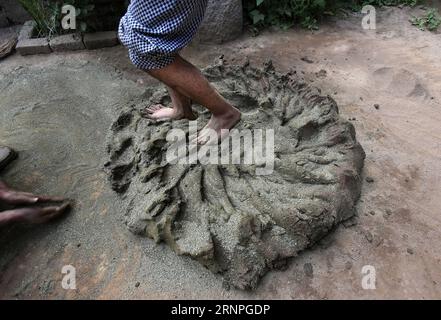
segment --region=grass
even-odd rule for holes
[[[57,32],[57,28],[56,24],[54,8],[44,1],[40,0],[18,0],[19,2],[24,8],[32,17],[35,20],[37,28],[37,36],[49,36]]]
[[[296,24],[298,24],[307,29],[314,30],[318,29],[319,20],[326,15],[333,15],[342,9],[350,9],[359,12],[364,5],[371,5],[379,7],[387,5],[390,6],[402,5],[415,6],[420,0],[243,0],[246,15],[253,31],[257,31],[268,26],[275,26],[281,29],[287,29]]]
[[[35,21],[37,26],[37,32],[36,36],[41,37],[51,37],[55,35],[71,32],[79,31],[84,32],[87,30],[87,19],[94,9],[93,0],[18,0],[19,2]],[[64,30],[61,28],[62,10],[61,11],[63,5],[73,5],[76,9],[78,30]]]
[[[415,16],[410,20],[413,25],[417,26],[420,30],[424,31],[427,30],[432,31],[436,31],[439,27],[441,24],[441,16],[438,11],[437,9],[432,8],[427,11],[425,15],[418,17]]]

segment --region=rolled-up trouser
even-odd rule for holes
[[[128,8],[127,12],[122,18],[119,26],[118,35],[121,41],[129,49],[129,56],[133,64],[141,69],[160,69],[172,63],[177,53],[191,41],[202,21],[208,0],[132,0]]]

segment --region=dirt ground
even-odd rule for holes
[[[13,186],[37,192],[66,195],[76,200],[75,209],[62,220],[34,228],[18,226],[0,231],[0,298],[63,299],[154,299],[179,298],[192,299],[241,298],[259,299],[354,299],[407,298],[426,299],[441,298],[441,71],[441,34],[419,31],[408,22],[411,13],[418,13],[419,9],[392,8],[379,11],[376,32],[361,29],[361,16],[325,23],[318,32],[311,33],[304,30],[268,31],[256,37],[245,35],[236,41],[221,45],[193,45],[184,51],[185,56],[201,67],[208,65],[222,53],[230,63],[240,63],[249,58],[252,64],[260,64],[271,58],[277,70],[284,72],[294,69],[337,101],[342,116],[353,121],[360,142],[366,151],[365,182],[356,218],[337,229],[313,248],[292,261],[286,271],[268,273],[255,293],[223,289],[221,279],[190,259],[177,256],[164,245],[155,245],[152,241],[132,235],[122,223],[125,201],[111,191],[103,170],[106,159],[105,142],[109,127],[119,108],[155,82],[131,66],[122,47],[73,53],[23,57],[16,54],[0,62],[0,144],[12,146],[20,152],[20,158],[1,177]],[[74,265],[77,275],[77,290],[66,290],[61,287],[63,265]],[[362,268],[368,264],[376,268],[376,290],[362,289]]]

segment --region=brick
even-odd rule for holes
[[[118,45],[119,41],[118,40],[117,33],[114,31],[108,31],[106,32],[101,32],[85,34],[83,40],[84,43],[86,48],[90,50],[95,49],[106,47],[110,47]]]
[[[51,39],[49,43],[51,49],[55,52],[68,51],[72,51],[85,49],[84,43],[83,43],[81,35],[77,34],[69,34],[65,35],[57,36]]]
[[[19,40],[18,45],[17,43],[16,49],[22,56],[28,55],[41,54],[50,53],[51,51],[49,44],[46,38],[37,38],[33,39],[25,39]]]
[[[20,31],[18,38],[19,40],[23,40],[32,38],[33,33],[36,25],[35,21],[30,20],[25,22]]]

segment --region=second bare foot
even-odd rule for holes
[[[166,107],[162,105],[159,104],[148,107],[141,111],[141,115],[146,118],[153,120],[159,121],[176,120],[186,119],[191,120],[195,120],[197,117],[193,112],[189,106],[190,110],[179,110],[176,108]]]
[[[215,132],[217,136],[217,142],[219,143],[229,135],[229,131],[241,120],[241,112],[236,108],[232,107],[230,111],[225,113],[221,115],[213,115],[206,126],[202,129],[197,138],[197,145],[203,145],[207,143],[212,144],[211,137],[213,132]]]

